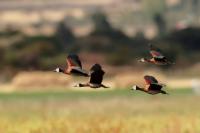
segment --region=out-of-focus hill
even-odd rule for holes
[[[168,28],[180,27],[184,27],[195,23],[197,14],[193,14],[193,12],[198,12],[199,3],[194,5],[193,1],[187,2],[183,0],[155,0],[150,2],[141,0],[101,0],[89,0],[85,1],[77,0],[73,1],[67,0],[60,0],[56,1],[48,0],[38,0],[34,1],[26,0],[20,1],[16,0],[12,0],[8,1],[2,0],[0,3],[0,7],[1,13],[0,18],[1,20],[0,25],[1,23],[0,29],[12,26],[20,29],[28,33],[32,32],[33,33],[36,28],[36,26],[40,25],[40,30],[36,30],[38,34],[42,31],[46,34],[52,30],[58,22],[65,18],[71,21],[71,25],[78,35],[85,35],[91,31],[91,22],[86,18],[91,14],[99,10],[105,12],[113,26],[119,28],[124,31],[128,35],[133,36],[139,31],[144,31],[145,35],[150,38],[155,37],[158,33],[151,19],[153,14],[160,13],[165,14],[166,20],[168,24]],[[28,17],[30,19],[23,19]],[[192,10],[196,8],[196,10]]]
[[[136,61],[142,57],[149,57],[148,44],[151,43],[157,47],[172,61],[176,62],[176,66],[158,67],[164,70],[186,68],[198,63],[200,57],[199,50],[200,36],[198,10],[199,2],[194,0],[185,2],[185,0],[177,1],[165,1],[155,0],[150,2],[140,0],[94,1],[90,0],[85,2],[81,1],[19,1],[11,0],[13,1],[0,1],[0,9],[2,9],[0,14],[0,52],[2,53],[0,67],[2,81],[10,81],[14,75],[21,71],[46,70],[51,70],[58,66],[64,66],[67,54],[72,53],[76,53],[84,57],[85,63],[90,65],[97,62],[114,67],[123,67],[129,65],[133,65],[135,69],[143,65],[145,67],[151,67],[151,65],[140,64]],[[89,56],[95,56],[97,59],[90,60]]]

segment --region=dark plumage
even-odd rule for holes
[[[90,70],[90,81],[89,82],[93,84],[101,84],[103,80],[103,76],[105,73],[102,69],[100,65],[99,64],[95,64],[95,66],[94,64]]]
[[[136,85],[132,87],[132,90],[139,90],[145,92],[149,94],[153,94],[152,95],[160,93],[163,94],[169,94],[162,90],[162,88],[166,85],[159,83],[158,83],[157,79],[152,76],[150,76],[146,75],[145,77],[144,75],[145,82],[146,84],[144,88],[141,88],[137,86]]]
[[[70,56],[69,54],[66,60],[66,64],[67,64],[65,68],[64,69],[59,67],[54,70],[55,72],[59,72],[70,75],[83,76],[84,76],[88,77],[89,75],[87,72],[82,69],[82,65],[80,60],[78,56],[74,54],[70,54]]]
[[[154,46],[150,45],[149,44],[150,49],[150,53],[152,57],[149,59],[143,58],[138,61],[142,62],[146,62],[158,65],[166,65],[175,64],[171,62],[163,55],[163,54],[156,49],[152,47]]]
[[[96,64],[92,66],[90,70],[90,77],[89,82],[84,84],[80,83],[75,86],[76,87],[85,87],[98,88],[102,87],[105,88],[109,88],[107,87],[106,86],[102,84],[103,78],[103,77],[105,73],[102,69],[102,67],[98,64]]]

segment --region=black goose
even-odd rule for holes
[[[102,84],[103,78],[103,77],[105,73],[102,69],[102,67],[98,64],[96,64],[92,66],[90,70],[90,79],[88,83],[80,83],[74,86],[77,87],[85,87],[98,88],[102,87],[104,88],[108,88],[108,87]]]

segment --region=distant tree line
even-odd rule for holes
[[[90,34],[86,36],[82,37],[76,37],[70,28],[65,21],[60,22],[57,27],[55,34],[51,36],[45,36],[41,35],[35,36],[27,36],[22,34],[23,38],[22,40],[13,43],[6,47],[0,47],[0,53],[2,53],[2,56],[0,56],[0,67],[2,71],[8,68],[14,72],[22,70],[46,70],[54,67],[60,64],[63,64],[63,59],[66,57],[67,53],[77,53],[83,51],[90,53],[91,52],[97,52],[106,55],[107,63],[111,65],[124,65],[134,63],[135,59],[144,56],[148,56],[148,48],[147,44],[152,43],[161,48],[167,55],[175,60],[179,60],[184,59],[185,64],[191,64],[199,61],[200,56],[199,52],[200,48],[200,28],[188,28],[183,30],[175,31],[165,32],[165,28],[166,26],[164,18],[161,14],[156,14],[153,19],[159,30],[159,34],[155,39],[149,40],[144,37],[142,32],[137,34],[135,37],[129,37],[120,30],[112,27],[104,13],[98,12],[91,16],[91,20],[93,21],[94,27]],[[2,33],[0,33],[0,37],[4,37],[15,36],[22,33],[19,31],[13,31],[12,30]]]

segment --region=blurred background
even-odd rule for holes
[[[77,132],[111,132],[116,133],[141,132],[192,133],[200,132],[199,107],[194,104],[199,100],[200,85],[200,0],[194,0],[83,0],[0,0],[0,103],[0,113],[3,122],[0,126],[0,131],[9,132],[18,132],[23,131],[29,133],[50,132],[48,133]],[[78,82],[87,82],[88,79],[68,76],[52,72],[56,67],[60,66],[65,67],[66,63],[66,58],[69,53],[74,53],[78,54],[85,69],[89,70],[94,63],[100,63],[106,72],[104,83],[112,88],[107,90],[78,89],[71,87]],[[143,86],[143,76],[147,74],[155,76],[160,81],[167,84],[167,91],[172,94],[168,97],[159,95],[154,97],[143,94],[139,92],[130,92],[130,87],[135,84]],[[166,66],[156,66],[149,64],[138,63],[138,59],[145,57],[149,57],[149,49],[148,44],[152,44],[163,52],[171,61],[176,62],[176,65]],[[159,116],[157,122],[152,122],[155,116]],[[14,121],[19,121],[13,125],[9,123]],[[83,120],[78,118],[84,114]],[[149,119],[143,120],[144,115]],[[92,118],[98,114],[99,117]],[[71,126],[77,124],[73,129]],[[112,116],[117,116],[112,120]],[[89,127],[93,124],[93,128]],[[89,121],[85,123],[82,121]]]

